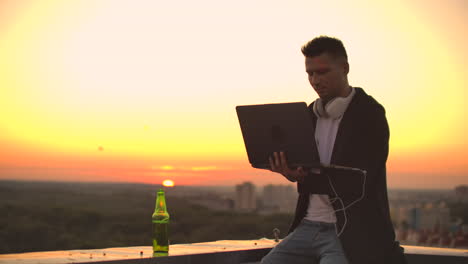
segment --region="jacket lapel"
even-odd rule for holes
[[[335,140],[331,159],[331,163],[337,165],[344,165],[342,160],[343,154],[346,148],[346,142],[348,142],[351,135],[353,134],[349,132],[353,129],[353,121],[358,114],[358,108],[359,104],[357,103],[361,98],[363,94],[363,90],[360,88],[355,88],[356,92],[353,98],[345,112],[340,123]]]
[[[315,137],[316,126],[317,122],[317,118],[314,112],[313,111],[313,104],[315,103],[313,103],[309,105],[310,114],[313,125],[312,128],[313,126],[312,136],[314,140],[313,139],[314,146],[313,153],[314,151],[314,156],[317,160],[317,162],[320,162],[320,158],[316,142]]]

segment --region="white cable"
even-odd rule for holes
[[[347,209],[364,198],[365,194],[365,187],[366,177],[366,173],[367,172],[363,171],[363,177],[364,179],[362,188],[362,192],[360,197],[349,204],[345,207],[341,209],[335,211],[345,210]],[[333,190],[335,189],[334,188],[330,180],[329,178],[329,180],[330,184]],[[334,191],[335,193],[336,195],[336,192]]]
[[[342,200],[338,195],[334,187],[328,174],[327,173],[327,177],[330,185],[336,197],[333,202],[337,200],[339,200],[342,206],[342,208],[344,208],[344,204]],[[344,215],[344,222],[343,226],[339,232],[338,231],[337,226],[335,221],[335,231],[337,235],[338,238],[344,230],[345,227],[347,223],[347,218],[345,209],[343,213]],[[338,210],[336,210],[332,212],[336,214],[337,211],[340,211]]]
[[[341,229],[337,234],[337,237],[339,237],[345,229],[345,228],[347,224],[347,217],[346,212],[347,211],[343,210],[344,218],[344,223]],[[344,204],[344,203],[342,199],[341,198],[339,199],[343,208]],[[336,227],[336,223],[335,225],[335,229],[337,232]]]
[[[345,228],[347,223],[347,219],[346,210],[347,209],[364,198],[365,194],[365,188],[366,176],[367,172],[364,170],[362,170],[355,168],[348,167],[333,165],[327,167],[333,168],[350,170],[357,171],[361,172],[364,177],[362,190],[361,195],[360,197],[346,206],[344,206],[344,203],[336,191],[328,174],[327,175],[328,180],[331,187],[336,197],[331,201],[330,199],[330,205],[336,201],[339,200],[341,204],[341,209],[335,210],[332,212],[335,213],[341,211],[343,211],[344,217],[344,222],[343,226],[339,232],[338,233],[337,227],[335,222],[335,231],[337,234],[337,238],[341,235]]]

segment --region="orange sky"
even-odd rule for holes
[[[351,85],[362,87],[385,106],[391,130],[391,147],[388,165],[388,184],[395,188],[451,188],[459,184],[468,184],[467,141],[465,135],[467,126],[465,108],[467,69],[462,64],[468,60],[466,28],[467,2],[462,0],[436,1],[326,1],[238,1],[227,3],[212,0],[163,2],[155,1],[77,1],[29,1],[0,1],[0,104],[3,110],[0,116],[0,179],[119,181],[159,183],[166,179],[173,179],[177,184],[228,185],[250,180],[257,184],[286,183],[280,176],[264,171],[252,169],[248,163],[235,111],[235,105],[295,101],[312,102],[317,96],[307,82],[300,46],[317,35],[326,34],[342,39],[347,49],[351,67],[349,78]]]

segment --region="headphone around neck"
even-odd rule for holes
[[[347,107],[346,98],[342,97],[336,97],[331,100],[324,106],[323,103],[322,99],[318,98],[314,103],[313,106],[313,110],[317,117],[326,118],[338,119],[339,118],[343,115]]]
[[[313,111],[317,117],[326,118],[339,119],[345,112],[350,101],[354,95],[355,91],[352,87],[351,93],[346,97],[336,97],[332,99],[327,103],[324,106],[321,98],[316,99],[313,105]]]

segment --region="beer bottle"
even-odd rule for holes
[[[162,256],[167,256],[169,249],[168,229],[169,221],[169,215],[166,208],[165,195],[164,190],[160,189],[157,194],[155,210],[152,216],[152,224],[153,230],[152,234],[153,248],[153,257]]]

